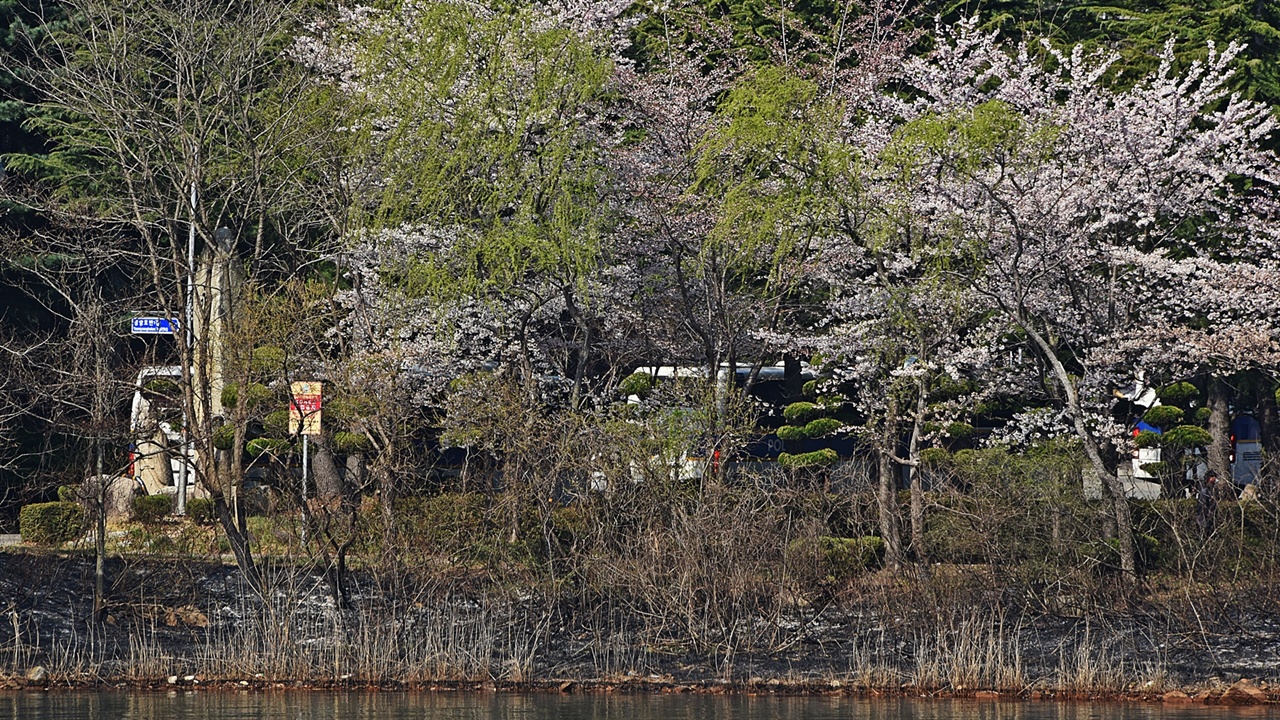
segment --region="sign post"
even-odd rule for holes
[[[309,436],[321,434],[322,382],[300,381],[291,383],[291,394],[289,426],[289,434],[301,434],[303,442],[302,481],[302,494],[304,502],[307,497],[307,484],[309,469]]]

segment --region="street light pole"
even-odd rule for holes
[[[196,233],[197,187],[193,180],[190,190],[190,211],[187,263],[187,282],[185,308],[185,336],[189,366],[184,373],[189,382],[194,382],[194,334],[193,330],[194,272]],[[187,416],[183,424],[181,461],[176,496],[176,515],[186,515],[186,505],[190,456],[190,425],[192,418]],[[189,410],[194,413],[194,404]]]

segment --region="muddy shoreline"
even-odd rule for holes
[[[957,691],[908,687],[886,688],[851,688],[839,682],[815,683],[793,683],[777,679],[752,681],[685,682],[643,679],[623,681],[609,680],[547,680],[512,682],[441,681],[408,683],[391,681],[377,683],[208,679],[160,679],[123,682],[104,679],[88,682],[30,683],[17,676],[0,676],[0,691],[23,692],[99,691],[192,692],[415,692],[448,693],[574,694],[684,694],[762,696],[821,696],[867,698],[909,698],[939,700],[970,700],[1012,702],[1131,702],[1176,705],[1243,706],[1280,704],[1280,693],[1273,688],[1263,689],[1246,678],[1227,686],[1175,689],[1162,692],[1119,692],[1089,693],[1039,690],[1007,691],[983,690]]]
[[[1036,610],[980,577],[966,587],[889,586],[883,581],[817,606],[799,606],[742,621],[753,632],[699,646],[676,628],[659,634],[638,623],[627,604],[585,607],[581,597],[535,598],[519,591],[498,593],[434,581],[429,592],[413,581],[388,589],[384,579],[358,574],[357,609],[337,614],[317,578],[296,568],[281,572],[270,604],[252,601],[233,566],[191,558],[137,557],[110,560],[109,616],[105,624],[88,623],[92,598],[92,556],[11,549],[0,553],[0,689],[92,688],[277,691],[314,690],[761,694],[1050,700],[1105,700],[1213,704],[1280,703],[1280,607],[1269,587],[1235,587],[1201,598],[1188,609],[1160,587],[1148,587],[1145,600],[1116,610],[1098,606],[1076,615]]]

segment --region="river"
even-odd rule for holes
[[[1197,705],[1164,706],[1158,703],[1067,703],[969,700],[863,699],[828,697],[765,697],[645,694],[545,694],[369,692],[203,692],[53,691],[0,694],[0,720],[322,720],[893,720],[1225,720],[1244,717],[1250,720],[1280,720],[1280,707],[1235,708]]]

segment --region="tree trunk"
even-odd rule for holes
[[[225,495],[219,495],[213,498],[218,516],[239,569],[254,592],[263,597],[265,589],[253,558],[247,532],[243,531],[243,510],[233,511],[226,501]],[[244,503],[236,503],[242,507]]]
[[[348,488],[363,488],[365,483],[366,471],[366,464],[364,454],[359,452],[352,452],[347,455],[345,464],[346,468],[346,474],[345,483]]]
[[[333,501],[343,498],[343,482],[333,454],[324,435],[314,435],[311,439],[311,451],[310,455],[311,469],[311,474],[314,480],[316,497],[325,501]]]
[[[96,471],[94,478],[96,521],[95,554],[95,575],[93,617],[96,622],[104,622],[106,618],[105,587],[105,544],[107,499],[112,483],[104,479],[101,439],[95,437]]]
[[[1220,482],[1229,482],[1231,478],[1230,453],[1230,416],[1227,384],[1218,376],[1211,376],[1208,381],[1207,406],[1210,411],[1208,430],[1212,440],[1207,448],[1207,461],[1209,470],[1218,474]]]
[[[892,455],[895,448],[897,436],[897,413],[896,402],[890,398],[886,414],[878,461],[878,485],[877,500],[880,532],[885,548],[885,566],[895,572],[899,571],[902,566],[901,522],[897,499],[898,484]]]
[[[924,417],[927,409],[927,394],[923,378],[918,378],[917,383],[917,404],[909,443],[907,459],[915,464],[908,466],[910,481],[910,498],[911,552],[917,561],[925,559],[925,545],[924,541],[925,519],[923,496],[923,478],[920,466],[920,439]]]
[[[1127,585],[1132,586],[1136,581],[1136,565],[1132,521],[1124,488],[1114,470],[1103,460],[1098,442],[1086,425],[1077,390],[1069,374],[1049,343],[1041,334],[1027,323],[1019,321],[1019,325],[1035,343],[1052,370],[1054,376],[1064,393],[1068,410],[1077,438],[1081,441],[1091,465],[1112,505],[1112,513],[1115,520],[1121,567]]]
[[[1257,418],[1260,424],[1261,437],[1264,451],[1270,456],[1280,451],[1280,414],[1277,409],[1276,387],[1264,376],[1259,378],[1259,393],[1256,404],[1257,410]]]

